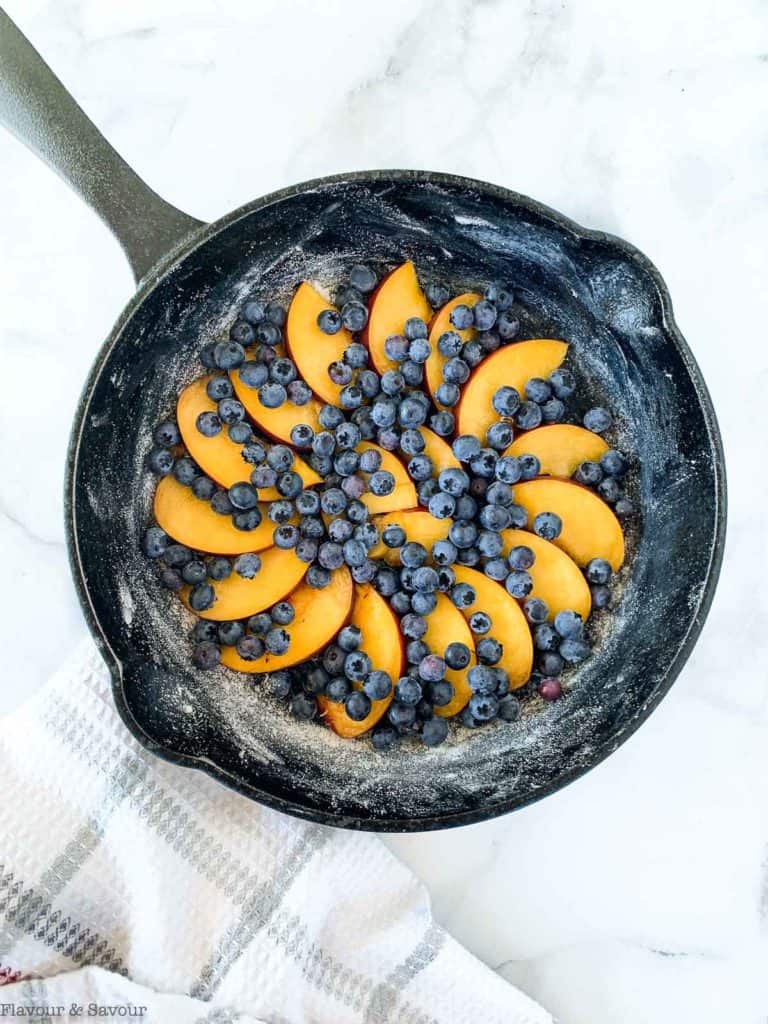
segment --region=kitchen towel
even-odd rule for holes
[[[551,1016],[473,957],[433,921],[425,888],[373,835],[337,830],[300,821],[255,804],[198,772],[180,768],[148,755],[125,728],[113,706],[107,669],[90,641],[21,710],[0,720],[0,1019],[48,1021],[125,1019],[164,1024],[552,1024]]]

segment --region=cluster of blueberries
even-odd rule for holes
[[[550,626],[545,602],[531,597],[533,550],[518,545],[504,557],[500,530],[529,526],[526,510],[514,503],[513,484],[536,477],[541,467],[535,455],[504,456],[514,431],[562,421],[576,382],[569,370],[557,369],[548,380],[530,379],[522,396],[513,388],[501,385],[492,398],[498,418],[482,441],[468,434],[453,438],[452,450],[462,467],[435,472],[419,427],[426,425],[443,438],[455,434],[454,407],[474,365],[518,334],[511,291],[492,285],[474,307],[458,305],[437,345],[447,360],[436,409],[423,387],[424,365],[430,353],[427,324],[417,317],[406,321],[404,333],[387,339],[385,352],[399,367],[380,375],[368,367],[368,348],[354,340],[327,372],[341,388],[339,406],[325,405],[319,412],[320,432],[300,423],[291,431],[292,446],[268,443],[255,434],[226,374],[233,369],[266,407],[307,404],[312,394],[291,360],[279,353],[286,313],[279,304],[247,301],[227,340],[203,348],[202,365],[214,372],[207,389],[218,410],[201,414],[196,429],[209,438],[225,429],[251,468],[250,479],[224,490],[203,474],[189,454],[173,457],[181,440],[176,424],[166,420],[156,428],[148,465],[158,476],[169,473],[241,530],[254,530],[261,522],[257,490],[275,486],[280,497],[268,505],[274,543],[309,564],[305,581],[314,588],[327,587],[333,570],[347,564],[355,582],[372,584],[399,616],[408,660],[407,674],[397,681],[372,666],[358,628],[347,625],[314,663],[268,675],[268,685],[274,696],[289,700],[292,714],[305,721],[318,715],[317,696],[343,703],[351,720],[364,721],[373,701],[394,695],[385,721],[372,732],[373,747],[390,750],[404,733],[417,732],[428,746],[444,741],[448,723],[433,710],[448,705],[455,694],[445,671],[467,667],[471,654],[465,644],[453,643],[443,652],[432,652],[422,640],[439,592],[447,593],[458,608],[469,609],[477,597],[470,586],[455,583],[454,564],[479,568],[524,604],[538,656],[530,685],[543,699],[554,700],[562,694],[558,676],[566,664],[581,663],[591,652],[578,614],[562,611]],[[215,602],[215,583],[235,572],[253,579],[261,564],[258,554],[208,558],[175,543],[156,525],[144,534],[144,554],[159,561],[162,582],[172,591],[190,585],[189,606],[203,612]],[[427,548],[408,540],[402,527],[389,525],[379,534],[362,499],[366,492],[383,496],[395,489],[395,476],[381,468],[381,454],[374,449],[356,450],[366,439],[404,456],[421,505],[437,519],[453,519],[447,538]],[[288,600],[243,622],[197,622],[193,659],[200,669],[218,665],[222,645],[233,645],[245,660],[288,651],[293,608]],[[493,719],[516,720],[521,706],[498,663],[504,653],[489,616],[479,609],[470,618],[479,663],[467,675],[474,694],[459,717],[464,726],[475,727]],[[317,324],[327,333],[363,330],[367,321],[366,295],[377,285],[376,274],[360,265],[334,296],[340,309],[321,312]],[[581,463],[574,478],[594,488],[623,516],[633,511],[620,486],[629,464],[621,452],[609,451],[599,463]],[[585,570],[596,608],[608,606],[611,565],[596,558]],[[546,540],[556,540],[563,526],[556,513],[536,515],[531,528]],[[596,407],[582,418],[586,428],[601,434],[612,425],[609,411]],[[321,487],[306,489],[295,467],[296,451],[323,479]],[[378,542],[399,550],[399,569],[369,557]],[[437,308],[449,300],[448,290],[439,283],[426,287],[427,300]],[[474,326],[478,334],[464,343],[457,331]]]

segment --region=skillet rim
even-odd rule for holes
[[[640,250],[618,236],[584,227],[550,207],[510,189],[468,177],[442,172],[379,169],[344,173],[312,179],[269,193],[234,210],[183,239],[140,280],[136,291],[123,310],[96,355],[78,401],[67,451],[64,487],[64,509],[68,560],[85,621],[110,672],[114,700],[120,717],[135,739],[145,748],[170,763],[200,770],[250,799],[281,812],[320,824],[363,831],[403,833],[430,831],[480,823],[529,805],[565,787],[601,763],[637,731],[669,692],[695,646],[710,609],[722,567],[727,519],[727,489],[723,442],[711,397],[696,360],[675,321],[670,293],[658,269]],[[713,542],[698,604],[686,634],[660,685],[615,735],[592,751],[588,764],[563,771],[554,780],[524,798],[507,800],[466,811],[415,818],[365,818],[307,808],[303,804],[273,795],[243,781],[205,758],[181,753],[154,740],[134,717],[123,693],[122,664],[113,651],[92,601],[79,553],[76,526],[77,511],[74,490],[79,451],[92,394],[102,370],[126,325],[158,284],[185,258],[233,223],[269,205],[328,185],[378,181],[412,182],[475,190],[515,205],[550,222],[576,239],[600,242],[611,247],[650,277],[660,298],[665,336],[673,343],[688,373],[706,424],[711,449],[715,496]]]

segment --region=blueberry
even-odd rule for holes
[[[488,330],[478,334],[476,340],[485,354],[497,351],[501,344],[501,340],[499,334],[493,330]]]
[[[343,362],[335,361],[329,364],[327,372],[331,381],[338,386],[343,386],[348,384],[352,381],[354,374],[352,367]]]
[[[541,405],[542,417],[543,421],[549,424],[562,422],[565,414],[565,405],[561,400],[555,397],[551,397]]]
[[[342,490],[336,487],[332,487],[321,494],[321,507],[323,512],[332,516],[338,516],[348,506],[348,499]]]
[[[406,656],[407,660],[410,665],[417,666],[430,652],[428,647],[422,640],[412,640],[406,646]]]
[[[456,546],[450,540],[439,540],[432,545],[431,552],[432,558],[435,563],[440,566],[446,566],[450,565],[456,560],[457,550]]]
[[[345,563],[350,567],[359,567],[367,560],[367,553],[365,545],[361,541],[354,539],[350,539],[343,544],[343,558]]]
[[[415,541],[410,541],[400,547],[400,560],[405,567],[414,569],[418,568],[426,562],[427,558],[427,550],[424,546]]]
[[[356,448],[361,440],[361,433],[359,427],[353,423],[341,422],[335,427],[334,438],[338,449],[343,450]]]
[[[344,676],[336,676],[329,679],[325,686],[325,694],[329,700],[335,703],[340,703],[344,701],[350,692],[351,687],[349,682]]]
[[[237,421],[229,425],[227,433],[230,440],[237,444],[244,444],[250,441],[253,436],[253,431],[251,425],[244,420]]]
[[[435,393],[435,399],[438,404],[449,408],[453,407],[458,403],[461,393],[459,387],[455,384],[447,383],[443,382],[437,389]]]
[[[484,351],[478,340],[472,340],[465,343],[462,349],[461,357],[466,364],[472,369],[479,364],[484,357]]]
[[[296,367],[290,359],[283,357],[274,359],[269,370],[270,379],[282,385],[287,385],[296,379],[297,374]]]
[[[296,406],[303,406],[308,404],[312,397],[312,392],[308,385],[302,380],[293,380],[288,385],[286,389],[288,401]]]
[[[217,490],[210,500],[210,506],[217,514],[226,515],[230,515],[234,512],[234,508],[229,498],[227,491],[221,490]]]
[[[258,527],[262,520],[261,511],[257,508],[248,510],[235,512],[232,517],[233,526],[237,529],[246,532],[252,531]]]
[[[507,556],[508,563],[511,569],[518,570],[526,570],[532,567],[535,561],[535,556],[533,550],[529,547],[525,545],[517,545],[511,548]]]
[[[339,394],[339,404],[342,409],[349,410],[357,409],[362,403],[364,397],[360,388],[353,384],[351,384],[342,388]]]
[[[199,619],[195,624],[192,634],[193,639],[197,643],[207,641],[216,643],[218,640],[218,623],[209,620]]]
[[[604,585],[592,585],[590,589],[593,609],[602,609],[610,606],[611,593],[609,587]]]
[[[521,480],[526,481],[534,478],[540,473],[540,461],[535,455],[529,454],[521,454],[518,458],[521,471]]]
[[[241,315],[244,320],[250,324],[256,325],[263,321],[265,317],[265,305],[257,300],[249,300],[244,306]]]
[[[585,575],[588,581],[593,584],[606,584],[610,579],[612,572],[612,568],[610,564],[607,560],[599,558],[593,558],[587,565],[585,569]]]
[[[491,530],[483,530],[478,534],[477,545],[478,549],[481,555],[486,558],[493,558],[499,555],[503,549],[503,540],[498,532]]]
[[[271,695],[277,699],[284,700],[290,696],[292,688],[290,673],[284,670],[272,672],[268,675],[268,685]]]
[[[218,639],[221,644],[225,646],[235,646],[240,639],[244,636],[245,631],[241,622],[237,621],[228,621],[219,623],[218,630]]]
[[[276,302],[269,302],[265,309],[265,316],[267,320],[281,328],[286,322],[286,311],[282,305]]]
[[[498,455],[494,450],[487,448],[481,448],[470,458],[470,470],[477,476],[487,478],[492,478],[495,474],[495,469],[498,459]]]
[[[378,752],[383,753],[394,749],[399,745],[400,739],[397,730],[392,727],[384,725],[379,725],[373,732],[371,736],[371,746]]]
[[[362,501],[356,500],[351,500],[348,505],[346,511],[346,515],[349,521],[357,525],[361,524],[368,519],[369,513],[367,506]]]
[[[523,607],[524,612],[527,619],[532,625],[538,625],[546,622],[549,614],[548,606],[542,599],[533,597],[526,600]]]
[[[570,664],[579,664],[588,658],[591,653],[591,649],[588,643],[580,637],[569,636],[563,640],[560,645],[559,652],[564,661]]]
[[[221,341],[215,346],[214,353],[214,358],[216,365],[219,369],[228,371],[239,367],[245,360],[245,351],[242,345],[235,340]]]
[[[378,592],[384,597],[388,597],[395,593],[398,588],[398,578],[395,572],[391,569],[384,567],[379,569],[375,581],[375,585]]]
[[[380,447],[388,451],[394,451],[398,447],[399,441],[399,436],[396,430],[388,428],[382,428],[377,431],[376,440]]]
[[[519,322],[509,311],[505,310],[499,313],[496,324],[496,329],[502,339],[509,341],[516,337],[520,326]]]
[[[227,492],[231,504],[235,509],[244,511],[256,508],[258,501],[258,496],[257,491],[252,484],[245,482],[238,482],[231,486]]]
[[[498,718],[506,722],[514,722],[519,718],[521,710],[520,705],[520,701],[514,695],[507,693],[499,700],[498,709]]]
[[[340,674],[342,672],[347,654],[343,649],[336,644],[329,644],[326,648],[323,654],[322,663],[325,670],[332,675]]]
[[[472,547],[477,537],[477,528],[473,522],[462,520],[456,520],[451,526],[449,530],[449,538],[454,545],[460,549]]]
[[[450,596],[454,605],[460,609],[465,609],[471,606],[476,600],[476,592],[471,585],[464,583],[458,583],[452,590]]]
[[[204,670],[209,670],[215,668],[220,662],[221,655],[220,648],[214,643],[210,641],[204,641],[194,646],[192,658],[194,665],[198,668]]]
[[[413,611],[422,616],[431,614],[434,610],[437,604],[437,599],[434,592],[426,592],[418,591],[413,594],[411,601]]]
[[[218,435],[222,429],[222,423],[218,415],[211,411],[204,411],[197,416],[196,423],[196,428],[199,433],[208,438]]]
[[[401,427],[408,428],[412,428],[420,426],[425,422],[427,411],[422,403],[417,400],[414,396],[409,395],[400,402],[397,411],[397,420]]]
[[[601,467],[607,476],[620,478],[628,473],[629,463],[626,457],[617,450],[612,449],[604,453],[600,461]]]
[[[368,487],[371,493],[375,496],[385,496],[391,494],[395,488],[395,478],[393,474],[387,470],[378,470],[370,476],[368,483]]]
[[[248,628],[251,633],[262,636],[272,627],[272,619],[268,612],[263,612],[252,616],[248,619]]]
[[[194,495],[199,499],[207,501],[211,501],[217,489],[216,484],[209,478],[201,475],[196,477],[192,482],[191,488]]]
[[[419,662],[418,669],[418,674],[420,679],[428,683],[434,683],[443,679],[446,671],[446,663],[444,659],[434,654],[428,654]]]
[[[210,608],[213,604],[215,600],[215,593],[213,587],[207,583],[198,583],[191,591],[188,598],[190,607],[194,612],[201,612]]]
[[[474,325],[478,331],[489,331],[494,325],[497,318],[497,308],[487,297],[477,302],[473,307]]]
[[[277,408],[286,402],[287,397],[287,393],[284,386],[275,382],[270,382],[263,385],[258,391],[258,397],[261,404],[266,408]]]
[[[485,694],[491,694],[495,693],[497,686],[496,678],[494,673],[489,667],[480,665],[471,668],[466,676],[470,687],[474,693]]]
[[[361,651],[354,651],[345,655],[343,670],[346,677],[353,681],[363,681],[371,671],[372,667],[371,660],[368,655]]]
[[[184,582],[180,572],[172,568],[166,567],[161,569],[159,576],[161,584],[167,589],[176,592],[182,589]]]
[[[507,592],[513,597],[520,599],[525,598],[531,591],[533,587],[533,582],[531,576],[526,571],[518,570],[512,570],[506,578],[505,585]]]
[[[387,712],[388,721],[397,728],[406,728],[414,723],[416,716],[416,711],[414,705],[394,701],[390,706]]]
[[[492,621],[490,617],[487,613],[481,611],[477,611],[469,618],[469,624],[471,631],[475,634],[482,635],[487,634],[490,630],[492,625]]]
[[[318,419],[321,426],[326,430],[334,430],[344,423],[344,415],[342,411],[334,406],[325,404],[327,405],[322,406],[318,414]]]
[[[272,322],[264,321],[256,327],[256,338],[266,347],[273,348],[281,343],[282,339],[282,332],[277,324]]]
[[[341,313],[341,320],[344,327],[351,332],[357,332],[362,330],[366,325],[368,318],[368,312],[366,306],[362,303],[355,301],[348,301],[342,306]]]
[[[533,523],[533,529],[536,534],[546,540],[551,541],[555,540],[560,534],[562,530],[562,521],[557,514],[550,512],[541,512],[535,516]]]
[[[447,721],[443,718],[437,717],[433,717],[424,723],[421,733],[421,738],[424,745],[431,748],[436,747],[443,743],[447,738],[449,729]]]
[[[181,436],[177,426],[173,421],[164,421],[157,425],[153,432],[153,439],[156,445],[162,448],[170,448],[180,443]]]
[[[457,557],[457,564],[470,567],[475,567],[479,565],[481,560],[480,554],[476,547],[472,546],[460,550]]]
[[[577,637],[581,635],[583,628],[583,624],[581,616],[577,613],[571,610],[562,610],[555,616],[553,624],[556,632],[563,638],[573,637]]]
[[[438,309],[449,301],[450,293],[447,287],[442,282],[432,282],[425,287],[425,294],[428,302],[433,309]]]
[[[523,401],[515,414],[515,422],[518,427],[523,430],[529,430],[534,429],[540,425],[542,421],[542,412],[540,406],[533,402],[529,401]]]
[[[535,626],[533,633],[534,647],[540,651],[553,651],[557,650],[560,644],[560,639],[559,635],[549,623],[543,623]]]
[[[409,349],[409,359],[418,364],[422,364],[426,362],[431,353],[431,346],[424,335],[412,340]],[[406,333],[408,326],[409,320],[406,324]],[[424,327],[426,331],[426,324]]]
[[[267,454],[266,449],[262,443],[254,439],[243,446],[241,453],[243,460],[252,465],[257,465],[264,462]]]
[[[187,456],[185,456],[176,461],[173,467],[173,475],[178,482],[185,486],[191,486],[199,472],[198,468],[192,459]]]
[[[614,510],[616,514],[619,518],[624,518],[633,515],[635,512],[635,506],[632,501],[621,496],[615,503]]]
[[[317,703],[315,698],[302,692],[294,695],[291,699],[289,707],[292,715],[300,721],[310,721],[317,715]]]
[[[270,488],[275,486],[277,479],[277,473],[270,467],[264,465],[262,466],[257,466],[252,472],[250,476],[250,482],[258,489]]]
[[[601,434],[610,428],[613,422],[612,416],[609,411],[602,407],[596,407],[589,410],[583,417],[583,423],[586,429],[596,433]]]
[[[392,681],[388,673],[380,670],[374,670],[367,677],[363,685],[363,691],[370,700],[382,700],[388,697],[392,691]]]
[[[206,386],[206,393],[211,400],[217,403],[224,399],[233,397],[234,391],[232,384],[228,376],[222,375],[213,375],[209,380]]]
[[[541,405],[549,399],[552,395],[552,387],[550,383],[542,378],[534,377],[527,381],[524,391],[526,399]]]
[[[298,542],[295,549],[295,553],[298,559],[305,563],[310,563],[315,560],[319,546],[316,540],[306,537],[302,537]]]
[[[142,551],[148,557],[153,559],[162,557],[168,547],[169,539],[165,532],[160,527],[154,526],[148,528],[145,532],[142,539]]]
[[[496,638],[486,636],[476,643],[476,652],[479,662],[483,665],[490,666],[497,665],[503,654],[503,646]]]
[[[441,519],[445,519],[451,517],[455,510],[455,500],[451,495],[440,493],[430,497],[428,504],[428,511],[434,518]]]
[[[323,568],[330,570],[335,570],[340,568],[344,562],[344,557],[342,545],[328,541],[321,544],[318,551],[318,561]]]
[[[470,698],[468,706],[472,716],[479,722],[484,722],[493,719],[498,714],[498,699],[492,694],[486,694],[476,693]]]
[[[577,467],[573,475],[573,477],[577,482],[587,486],[597,486],[603,478],[603,471],[601,467],[597,462],[591,461],[583,461]]]
[[[507,423],[502,421],[492,424],[489,428],[486,434],[486,442],[490,447],[500,451],[505,450],[511,443],[513,439],[513,434],[512,427]]]
[[[225,398],[220,401],[217,408],[218,416],[222,423],[229,425],[242,421],[245,415],[245,408],[239,400],[232,398]]]
[[[165,548],[163,555],[163,560],[169,567],[177,569],[181,568],[193,559],[193,555],[190,549],[183,545],[174,543]]]
[[[452,325],[458,330],[465,330],[471,328],[474,323],[474,314],[472,308],[465,304],[456,304],[448,317]]]
[[[371,268],[363,264],[356,264],[350,269],[349,278],[351,285],[355,288],[364,293],[370,292],[376,287],[377,281],[377,277]]]
[[[232,569],[232,564],[229,558],[222,556],[216,556],[209,559],[207,563],[206,570],[208,578],[215,581],[222,581],[226,579],[231,575]]]
[[[216,369],[217,365],[215,359],[215,353],[216,343],[212,342],[204,346],[199,353],[199,358],[202,364],[206,369],[211,370]]]
[[[411,610],[411,597],[404,589],[393,594],[390,600],[390,604],[393,611],[398,615],[402,616]]]
[[[268,630],[264,638],[264,644],[268,652],[274,655],[281,655],[287,652],[290,646],[290,635],[284,628],[275,628]]]
[[[292,604],[288,600],[283,600],[274,605],[270,611],[271,620],[278,625],[284,626],[290,624],[293,620],[295,616],[295,611]]]
[[[421,685],[418,680],[409,676],[405,676],[399,679],[395,687],[395,701],[400,704],[414,706],[421,700],[423,691]]]
[[[255,553],[243,553],[236,557],[233,564],[234,571],[240,576],[246,579],[252,579],[259,571],[261,567],[261,559],[259,555]]]
[[[454,686],[448,681],[444,679],[440,679],[429,683],[426,689],[426,695],[428,699],[434,707],[444,707],[450,704],[455,694]]]
[[[289,524],[285,524],[277,527],[273,533],[273,541],[275,546],[284,550],[295,548],[299,541],[299,533],[295,526]]]
[[[485,563],[483,569],[485,575],[497,582],[503,582],[509,573],[509,569],[505,560],[503,557],[489,558]]]
[[[552,651],[542,652],[537,659],[537,665],[540,672],[546,677],[554,677],[559,675],[562,671],[564,667],[564,660],[559,653]]]
[[[433,431],[441,437],[448,437],[455,431],[455,418],[453,414],[446,410],[442,410],[430,417],[430,426]]]
[[[597,492],[607,503],[612,504],[616,503],[623,495],[622,487],[614,477],[606,477],[600,483],[597,488]]]
[[[458,357],[454,357],[447,360],[443,366],[443,378],[445,382],[459,385],[464,383],[468,380],[470,373],[470,367],[464,360]]]

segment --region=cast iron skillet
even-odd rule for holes
[[[725,524],[725,472],[715,413],[697,365],[674,322],[668,293],[655,267],[628,243],[581,227],[530,199],[479,181],[419,171],[379,171],[343,175],[298,185],[254,201],[208,226],[172,208],[146,187],[105,141],[13,24],[0,11],[0,115],[4,123],[63,176],[104,219],[124,247],[139,286],[100,352],[86,383],[72,432],[65,497],[68,538],[73,575],[87,620],[112,675],[115,702],[126,725],[144,746],[173,763],[201,769],[253,799],[307,819],[344,827],[399,831],[441,828],[488,819],[551,793],[597,764],[632,734],[669,689],[693,647],[711,602],[721,562]],[[621,602],[595,657],[582,667],[570,697],[515,725],[466,732],[441,750],[406,749],[391,758],[374,755],[367,743],[341,741],[325,729],[293,722],[266,697],[225,671],[198,674],[190,667],[185,612],[159,588],[137,545],[149,514],[152,484],[143,468],[150,426],[173,409],[173,395],[197,372],[195,354],[202,344],[226,331],[242,298],[254,288],[285,298],[304,277],[328,283],[358,258],[383,269],[412,257],[424,274],[442,277],[458,287],[493,278],[515,283],[525,307],[524,334],[563,337],[572,343],[571,361],[586,383],[585,403],[606,402],[620,415],[625,444],[640,460],[637,494],[643,519],[631,535]]]

